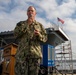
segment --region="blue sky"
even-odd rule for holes
[[[26,11],[28,7],[28,6],[32,5],[36,7],[37,13],[36,20],[40,22],[44,25],[45,28],[50,27],[52,23],[57,24],[63,25],[62,26],[63,28],[67,35],[68,35],[72,42],[72,49],[75,54],[76,52],[76,43],[75,41],[76,37],[75,33],[76,35],[76,0],[0,0],[0,32],[4,31],[8,31],[9,29],[9,31],[14,29],[16,25],[16,23],[22,20],[26,20],[27,18]],[[58,23],[57,18],[58,17],[64,20],[65,21],[64,24]]]

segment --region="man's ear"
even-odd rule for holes
[[[36,16],[37,12],[35,12],[35,14]]]

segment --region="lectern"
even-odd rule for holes
[[[17,49],[17,45],[14,43],[13,43],[6,45],[4,48],[3,57],[4,57],[3,70],[2,75],[15,75],[14,69],[15,63],[15,56]]]

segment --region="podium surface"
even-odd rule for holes
[[[18,46],[14,43],[12,43],[7,45],[4,47],[3,58],[4,56],[3,69],[2,75],[15,75],[14,69],[15,63],[15,56],[17,49]]]

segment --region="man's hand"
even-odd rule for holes
[[[34,30],[34,34],[37,35],[39,35],[39,31],[38,30]]]

